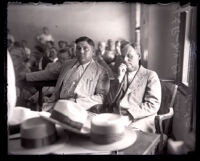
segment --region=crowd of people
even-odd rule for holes
[[[84,36],[78,38],[70,44],[66,41],[58,41],[58,47],[55,46],[55,41],[53,37],[49,32],[48,28],[44,26],[42,34],[37,36],[36,39],[37,44],[34,51],[27,50],[29,54],[27,54],[24,46],[28,48],[25,42],[23,46],[19,43],[8,38],[8,51],[10,54],[13,62],[16,75],[16,81],[21,80],[33,81],[50,80],[57,80],[56,86],[52,88],[47,87],[43,88],[44,98],[43,97],[44,102],[43,111],[51,111],[55,102],[62,98],[78,104],[86,109],[96,113],[107,112],[112,112],[121,114],[130,120],[130,124],[134,122],[134,126],[143,130],[146,131],[150,129],[153,131],[154,117],[159,109],[161,100],[161,85],[157,74],[153,71],[144,68],[140,62],[141,57],[141,53],[135,45],[125,40],[117,40],[116,42],[109,38],[106,42],[99,42],[96,49],[94,41],[91,38]],[[20,97],[24,95],[23,99],[29,102],[37,104],[38,92],[34,87],[27,87],[20,91]],[[144,119],[147,116],[152,116],[145,120],[142,125],[141,122],[135,123],[136,120]],[[25,107],[30,107],[26,103]],[[25,57],[25,55],[29,55],[29,57]]]
[[[15,72],[16,77],[16,81],[24,80],[24,73],[29,73],[39,71],[42,73],[53,69],[59,71],[64,63],[69,60],[76,59],[76,45],[75,41],[69,42],[70,41],[59,40],[56,46],[55,40],[47,27],[42,27],[42,33],[36,36],[35,46],[32,51],[28,46],[28,42],[25,40],[17,41],[11,33],[9,29],[8,30],[7,43],[8,41],[8,50],[10,54],[13,61]],[[112,39],[108,39],[107,42],[98,42],[97,46],[93,55],[93,59],[105,68],[108,73],[110,79],[114,78],[114,74],[116,74],[115,65],[117,59],[120,54],[121,56],[120,49],[120,45],[121,41],[117,40],[115,43]],[[37,103],[38,93],[36,89],[28,87],[24,87],[26,88],[20,90],[17,88],[18,97],[20,97],[21,102],[27,106],[33,106],[33,104],[29,105],[29,103]],[[48,88],[44,88],[43,90],[44,96],[44,100],[46,95],[47,94],[52,93],[53,89],[52,87]],[[34,77],[38,79],[35,75]]]
[[[63,99],[78,104],[87,111],[98,113],[115,113],[120,115],[129,121],[127,125],[131,128],[138,129],[145,132],[155,132],[154,119],[160,107],[161,101],[161,86],[159,78],[156,72],[145,68],[141,63],[141,50],[133,43],[123,40],[114,41],[108,38],[107,42],[98,42],[97,47],[91,38],[84,36],[78,38],[70,44],[68,41],[59,40],[56,47],[54,38],[49,32],[48,27],[43,27],[43,32],[36,37],[36,44],[33,51],[29,49],[27,40],[17,41],[8,29],[7,42],[7,60],[8,90],[7,94],[8,116],[8,125],[14,125],[22,123],[25,120],[32,117],[39,117],[39,112],[30,110],[34,104],[37,105],[39,95],[37,90],[33,87],[24,87],[20,89],[16,86],[16,81],[26,80],[28,81],[57,80],[56,87],[43,87],[43,100],[44,102],[42,112],[48,113],[51,112],[55,104],[58,100]],[[181,142],[181,149],[179,153],[186,153],[191,149],[190,144]],[[24,107],[15,108],[17,97],[25,101]],[[170,147],[174,152],[174,142],[169,139]],[[194,143],[194,137],[192,134],[191,138]]]
[[[66,40],[59,40],[56,46],[55,41],[55,40],[51,34],[50,33],[48,28],[47,27],[43,27],[42,29],[42,33],[36,36],[36,43],[35,48],[31,50],[28,46],[28,42],[25,40],[17,41],[12,34],[11,35],[9,28],[8,30],[7,43],[7,47],[15,66],[22,66],[22,63],[24,68],[28,68],[31,72],[35,71],[44,70],[46,67],[48,63],[56,62],[58,59],[58,55],[61,50],[62,53],[65,49],[66,57],[65,55],[66,59],[75,59],[76,57],[76,45],[75,41],[70,42]],[[120,55],[121,55],[120,50],[121,41],[117,40],[118,41],[113,41],[112,39],[108,39],[107,42],[99,41],[96,48],[95,46],[95,51],[93,57],[96,60],[101,64],[103,59],[104,62],[106,62],[102,64],[108,66],[111,68],[114,66],[116,58]],[[21,69],[16,69],[16,76],[17,80],[21,80],[21,78],[19,74],[21,71]],[[109,73],[111,74],[110,69],[108,68]],[[28,73],[28,70],[24,70],[27,71]]]

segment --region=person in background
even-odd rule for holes
[[[46,41],[46,48],[50,50],[52,48],[56,48],[54,42],[52,41]]]
[[[48,64],[44,70],[36,72],[34,72],[27,74],[27,77],[25,74],[25,77],[29,78],[29,81],[37,81],[41,80],[48,79],[48,75],[54,75],[55,73],[59,73],[62,67],[68,60],[68,52],[66,49],[62,49],[58,51],[58,56],[57,54],[58,60],[54,62]],[[54,87],[43,87],[42,92],[43,90],[43,101],[46,102],[45,100],[48,100],[48,97],[50,97],[54,91]],[[39,93],[37,91],[34,95],[29,98],[29,100],[32,104],[36,104],[38,100]],[[57,77],[59,76],[54,76]]]
[[[115,50],[115,44],[113,40],[112,39],[108,39],[107,42],[106,46],[106,50],[111,51]]]
[[[116,54],[115,45],[115,44],[112,39],[108,39],[107,42],[106,51],[103,57],[105,61],[109,66],[114,73],[116,69],[115,70],[116,66],[115,64],[116,62],[116,58],[118,55]]]
[[[58,60],[57,54],[58,52],[56,48],[51,48],[50,51],[49,56],[49,60],[54,63],[55,62]]]
[[[77,58],[76,57],[76,43],[73,41],[72,40],[70,47],[69,48],[71,59]]]
[[[16,81],[15,77],[14,66],[12,60],[12,59],[8,50],[7,51],[7,105],[8,111],[7,109],[8,117],[8,121],[9,123],[11,119],[13,114],[13,109],[15,106],[17,98],[16,92],[15,79]]]
[[[17,94],[18,100],[17,105],[26,105],[26,100],[37,91],[34,87],[25,86],[20,83],[23,79],[23,75],[22,77],[21,73],[27,73],[31,72],[31,70],[28,64],[28,62],[26,62],[26,56],[24,51],[20,43],[16,41],[14,44],[13,48],[10,51],[10,55],[12,59],[14,67],[15,73],[15,79],[17,84],[16,88],[17,90]]]
[[[11,48],[12,50],[12,48],[14,45],[15,40],[14,36],[10,34],[10,30],[8,28],[7,31],[7,48],[9,52]]]
[[[49,32],[49,31],[48,27],[43,27],[42,29],[42,33],[36,37],[36,39],[40,44],[44,44],[48,41],[50,41],[54,42],[54,38],[53,37]]]
[[[40,60],[39,65],[39,70],[41,70],[45,69],[46,65],[51,62],[54,60],[50,60],[53,58],[50,59],[50,54],[52,57],[54,54],[56,59],[57,55],[57,50],[54,46],[54,43],[51,41],[47,41],[46,44],[45,53],[44,51],[43,55]]]
[[[15,42],[15,39],[13,35],[11,34],[10,29],[7,29],[7,40],[11,40],[9,41],[13,43]]]
[[[29,60],[31,55],[31,51],[29,47],[28,49],[27,42],[26,40],[22,40],[21,43],[21,44],[26,56],[26,61],[28,61]]]
[[[96,51],[96,55],[98,56],[99,55],[103,56],[106,50],[106,43],[104,42],[98,42],[97,50]]]
[[[65,49],[67,51],[67,55],[68,59],[71,59],[72,58],[71,54],[70,47],[67,41],[62,41],[61,39],[58,43],[59,50],[61,50]]]
[[[117,40],[115,43],[115,47],[116,55],[121,55],[121,41]]]
[[[117,75],[118,73],[118,69],[119,65],[123,62],[123,57],[121,55],[121,45],[129,43],[128,41],[124,40],[120,41],[116,41],[115,50],[111,51],[107,51],[104,57],[105,60],[111,69],[113,73],[113,75]]]
[[[106,50],[105,51],[106,43],[104,42],[99,42],[98,45],[98,49],[97,47],[96,53],[93,58],[93,59],[99,63],[102,67],[104,67],[107,72],[109,76],[109,79],[113,79],[114,78],[112,70],[109,66],[105,61],[103,57]]]
[[[106,50],[104,55],[103,56],[104,61],[105,61],[111,70],[114,75],[115,73],[114,74],[115,70],[115,66],[116,54],[115,50]]]
[[[68,42],[66,41],[61,40],[59,41],[58,42],[58,50],[64,49],[68,47]]]
[[[16,106],[17,97],[16,94],[16,85],[15,72],[13,62],[11,57],[9,51],[7,51],[7,122],[8,130],[12,126],[20,125],[21,123],[27,119],[41,116],[38,114],[42,112],[31,111],[30,109],[29,109],[25,107]],[[50,113],[42,111],[44,112],[41,113],[44,113],[50,115]],[[8,135],[10,134],[10,130],[9,130],[8,131]],[[19,128],[20,130],[20,127]]]
[[[108,112],[116,113],[121,115],[128,120],[126,124],[130,127],[139,129],[146,132],[155,132],[154,118],[158,111],[160,107],[161,101],[161,85],[157,73],[151,70],[147,69],[142,66],[140,62],[141,54],[133,44],[127,43],[121,46],[121,52],[123,60],[118,68],[118,73],[115,79],[111,81],[110,85],[110,89],[105,101],[103,105],[97,108],[93,107],[92,111],[102,112],[101,110]]]
[[[16,41],[14,44],[14,46],[10,49],[9,53],[10,52],[11,57],[13,61],[15,71],[16,75],[16,80],[18,80],[16,81],[21,80],[21,78],[19,74],[22,71],[30,72],[30,70],[27,65],[26,62],[26,57],[25,52],[22,47],[20,43]]]
[[[35,48],[36,50],[37,51],[33,52],[33,57],[34,55],[38,68],[38,70],[41,70],[45,68],[42,68],[42,62],[43,56],[45,60],[46,56],[45,58],[46,55],[44,54],[48,54],[47,50],[50,50],[50,48],[54,47],[54,39],[52,35],[50,33],[48,27],[43,27],[42,29],[42,33],[36,36],[36,44]],[[47,56],[48,58],[48,55]]]

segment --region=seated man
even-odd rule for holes
[[[49,63],[44,70],[36,72],[31,72],[33,73],[26,74],[27,79],[29,79],[29,81],[34,81],[32,80],[36,81],[42,78],[43,80],[46,75],[48,76],[49,75],[55,75],[52,73],[58,73],[61,69],[63,65],[64,64],[65,64],[68,59],[68,56],[67,49],[63,49],[59,51],[57,56],[58,58],[59,59],[55,62]],[[43,92],[43,96],[51,95],[53,93],[54,89],[54,87],[43,87],[42,92]],[[37,103],[39,94],[38,92],[36,93],[28,99],[33,103]],[[44,98],[45,100],[45,97]]]
[[[98,112],[110,112],[118,113],[128,118],[129,120],[129,126],[139,129],[143,131],[154,132],[155,128],[154,123],[154,118],[158,111],[160,107],[161,101],[161,86],[160,81],[157,74],[153,71],[146,69],[140,64],[140,60],[141,56],[139,52],[136,47],[126,42],[121,48],[122,56],[124,61],[119,65],[117,78],[112,81],[111,84],[109,93],[104,103],[103,108],[99,105],[99,109],[94,107],[91,111],[98,110]]]
[[[59,99],[65,99],[73,101],[78,103],[83,106],[86,110],[95,104],[99,104],[103,103],[104,96],[106,95],[109,89],[109,84],[110,84],[109,80],[108,75],[104,68],[92,59],[94,52],[94,42],[90,38],[86,37],[81,37],[76,40],[76,53],[77,59],[73,59],[66,62],[66,63],[61,70],[61,73],[59,70],[57,71],[46,73],[35,79],[35,75],[37,75],[37,72],[31,73],[26,74],[26,80],[54,80],[58,78],[57,83],[55,88],[55,92],[52,97],[48,101],[49,103],[57,101]]]

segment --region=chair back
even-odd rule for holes
[[[158,154],[163,154],[164,150],[165,152],[166,142],[168,137],[171,137],[172,133],[172,121],[174,113],[173,106],[174,108],[175,99],[177,91],[178,85],[177,86],[174,82],[168,81],[163,81],[161,80],[162,93],[161,106],[158,112],[158,114],[155,118],[155,122],[156,132],[160,134],[160,141],[157,147],[157,150],[156,150]]]
[[[158,112],[158,114],[164,114],[169,112],[169,107],[173,107],[175,100],[175,95],[173,99],[173,95],[177,94],[176,93],[176,90],[174,94],[175,85],[174,81],[168,80],[160,80],[161,84],[161,89],[162,95],[160,108]]]
[[[157,114],[160,115],[165,115],[168,113],[173,113],[173,107],[175,103],[176,93],[177,95],[177,90],[178,86],[173,82],[175,81],[167,80],[161,80],[161,86],[162,92],[161,105],[159,110]],[[168,119],[163,122],[162,127],[163,133],[167,134],[168,136],[172,134],[172,118],[170,119]]]

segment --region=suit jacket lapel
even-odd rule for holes
[[[59,97],[60,89],[61,86],[64,78],[66,77],[64,76],[67,76],[67,80],[73,71],[71,70],[73,70],[72,68],[76,63],[78,61],[73,61],[72,63],[71,61],[71,65],[66,64],[63,68],[57,81],[55,89],[56,97],[58,97]],[[58,96],[57,95],[58,93]]]
[[[96,70],[95,60],[94,62],[93,58],[90,63],[86,68],[84,72],[76,86],[75,91],[76,91],[79,86],[81,81],[84,80],[89,79],[87,78],[91,78],[92,79],[95,74]]]
[[[135,93],[137,90],[141,85],[142,84],[144,83],[145,79],[144,79],[146,74],[148,73],[146,71],[141,65],[135,76],[133,80],[129,86],[127,92],[126,90],[126,95],[130,93],[131,91],[131,93]]]
[[[94,62],[93,58],[88,66],[87,68],[86,66],[85,72],[83,74],[81,79],[87,78],[94,75],[94,73],[96,70],[95,61]]]

